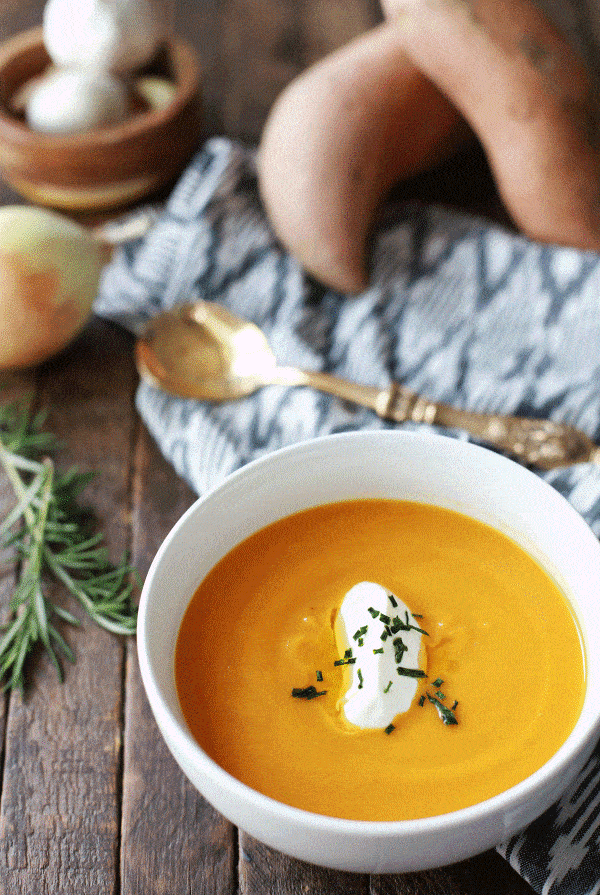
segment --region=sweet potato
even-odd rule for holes
[[[383,25],[371,30],[317,63],[294,80],[277,99],[263,132],[258,155],[259,181],[262,197],[274,228],[283,243],[316,278],[341,291],[356,291],[364,286],[367,279],[364,248],[378,204],[395,181],[419,172],[451,152],[468,133],[458,113],[433,84],[407,59],[397,25]]]
[[[265,128],[259,152],[259,176],[262,195],[276,233],[312,274],[334,288],[350,292],[366,285],[366,246],[377,208],[393,182],[421,170],[452,150],[467,131],[460,124],[465,120],[478,137],[486,153],[502,199],[517,226],[531,238],[600,251],[600,154],[598,150],[598,110],[595,94],[582,61],[531,0],[384,0],[385,23],[314,66],[293,82],[276,103]]]
[[[443,90],[469,122],[484,146],[499,192],[510,215],[521,230],[536,240],[565,244],[584,249],[600,250],[600,156],[598,144],[599,109],[596,95],[584,65],[564,39],[530,0],[383,0],[387,14],[403,36],[403,46],[415,64]]]

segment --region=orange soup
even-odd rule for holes
[[[585,686],[585,664],[579,628],[567,598],[542,567],[508,537],[457,512],[414,503],[385,500],[356,500],[317,507],[292,515],[257,532],[228,553],[199,585],[181,624],[175,656],[175,677],[183,714],[195,739],[220,766],[247,785],[284,803],[324,815],[363,820],[402,820],[436,815],[474,804],[506,790],[540,768],[569,736],[581,709]],[[363,729],[347,723],[339,708],[348,682],[348,668],[342,665],[334,633],[335,617],[347,591],[360,581],[376,581],[405,601],[426,633],[427,672],[408,711],[395,717],[392,731]],[[444,723],[440,705],[452,712],[457,723]]]

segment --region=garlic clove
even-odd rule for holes
[[[75,3],[71,0],[48,0],[44,8],[43,19],[43,32],[46,49],[55,64],[65,67],[88,67],[120,73],[130,72],[150,61],[167,34],[167,11],[169,4],[164,0],[79,0]]]
[[[39,80],[32,87],[26,100],[25,117],[32,130],[55,134],[68,134],[88,131],[98,127],[110,126],[124,119],[129,112],[129,101],[128,90],[124,83],[108,73],[74,69],[57,69]]]

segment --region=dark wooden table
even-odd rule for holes
[[[59,684],[54,669],[43,656],[35,663],[33,682],[24,697],[15,693],[0,700],[2,759],[0,818],[0,895],[167,895],[301,893],[396,895],[531,895],[532,889],[493,851],[449,868],[400,876],[371,877],[337,873],[293,861],[267,848],[231,826],[206,803],[186,781],[163,745],[147,704],[139,676],[135,640],[124,641],[83,621],[82,627],[66,632],[78,661],[66,667],[66,682]],[[195,498],[160,455],[133,408],[137,379],[129,335],[96,319],[67,351],[42,367],[4,378],[5,398],[34,393],[36,405],[50,410],[46,426],[63,441],[58,463],[100,472],[86,496],[98,515],[115,559],[127,548],[143,576],[166,532]],[[380,12],[375,0],[178,0],[177,32],[193,41],[203,61],[206,134],[221,133],[255,142],[270,105],[281,88],[302,68],[377,21]],[[475,153],[471,162],[479,181],[475,192],[465,193],[460,165],[450,164],[405,188],[428,198],[448,197],[474,206],[498,207],[485,167]],[[0,38],[41,22],[42,0],[0,0]],[[0,605],[6,610],[18,574],[12,555],[0,555]],[[0,512],[3,516],[12,502],[8,484],[0,476]],[[0,205],[18,199],[0,182]]]

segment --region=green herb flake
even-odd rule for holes
[[[293,698],[305,699],[310,700],[325,695],[328,691],[319,691],[312,685],[302,688],[293,688],[291,694]]]
[[[392,686],[392,681],[390,680],[387,685],[383,690],[383,693],[388,693],[390,689]]]
[[[386,625],[389,625],[391,620],[389,616],[382,613],[381,612],[379,617],[382,623]]]
[[[446,697],[446,693],[445,695],[441,690],[437,689],[435,693],[436,697],[443,701]]]
[[[401,663],[404,653],[408,651],[408,647],[404,643],[401,638],[395,638],[393,643],[395,650],[395,661],[398,665]]]
[[[357,675],[359,682],[358,689],[362,689],[364,681],[363,680],[363,676],[360,668],[358,669],[357,670]]]
[[[369,607],[368,610],[371,615],[374,619],[378,618],[379,614],[380,614],[378,610],[374,609],[373,607]]]
[[[457,725],[458,723],[454,711],[443,704],[440,700],[428,693],[427,698],[431,704],[435,707],[442,722],[447,725]]]
[[[423,707],[425,703],[426,699],[425,695],[421,695],[418,702],[419,707]]]
[[[323,680],[323,676],[322,671],[318,670],[316,672],[316,678],[317,682],[322,682]]]
[[[352,649],[350,648],[346,650],[345,649],[344,658],[348,658],[352,657]]]
[[[420,669],[405,668],[401,666],[397,666],[397,672],[399,675],[414,678],[422,678],[426,677],[426,673]]]
[[[379,647],[381,648],[373,649],[373,654],[382,654],[384,653],[384,649],[383,647]]]
[[[392,593],[388,593],[388,597],[391,603],[394,608],[397,608],[398,604],[393,594]]]
[[[455,700],[451,708],[452,711],[455,711],[459,704],[457,700]]]
[[[444,682],[442,678],[437,678],[434,682],[433,680],[432,686],[438,688],[442,686]]]
[[[354,664],[356,661],[356,657],[349,657],[334,661],[334,667]]]
[[[389,735],[390,734],[395,730],[395,726],[394,725],[390,723],[384,730],[385,734]]]

